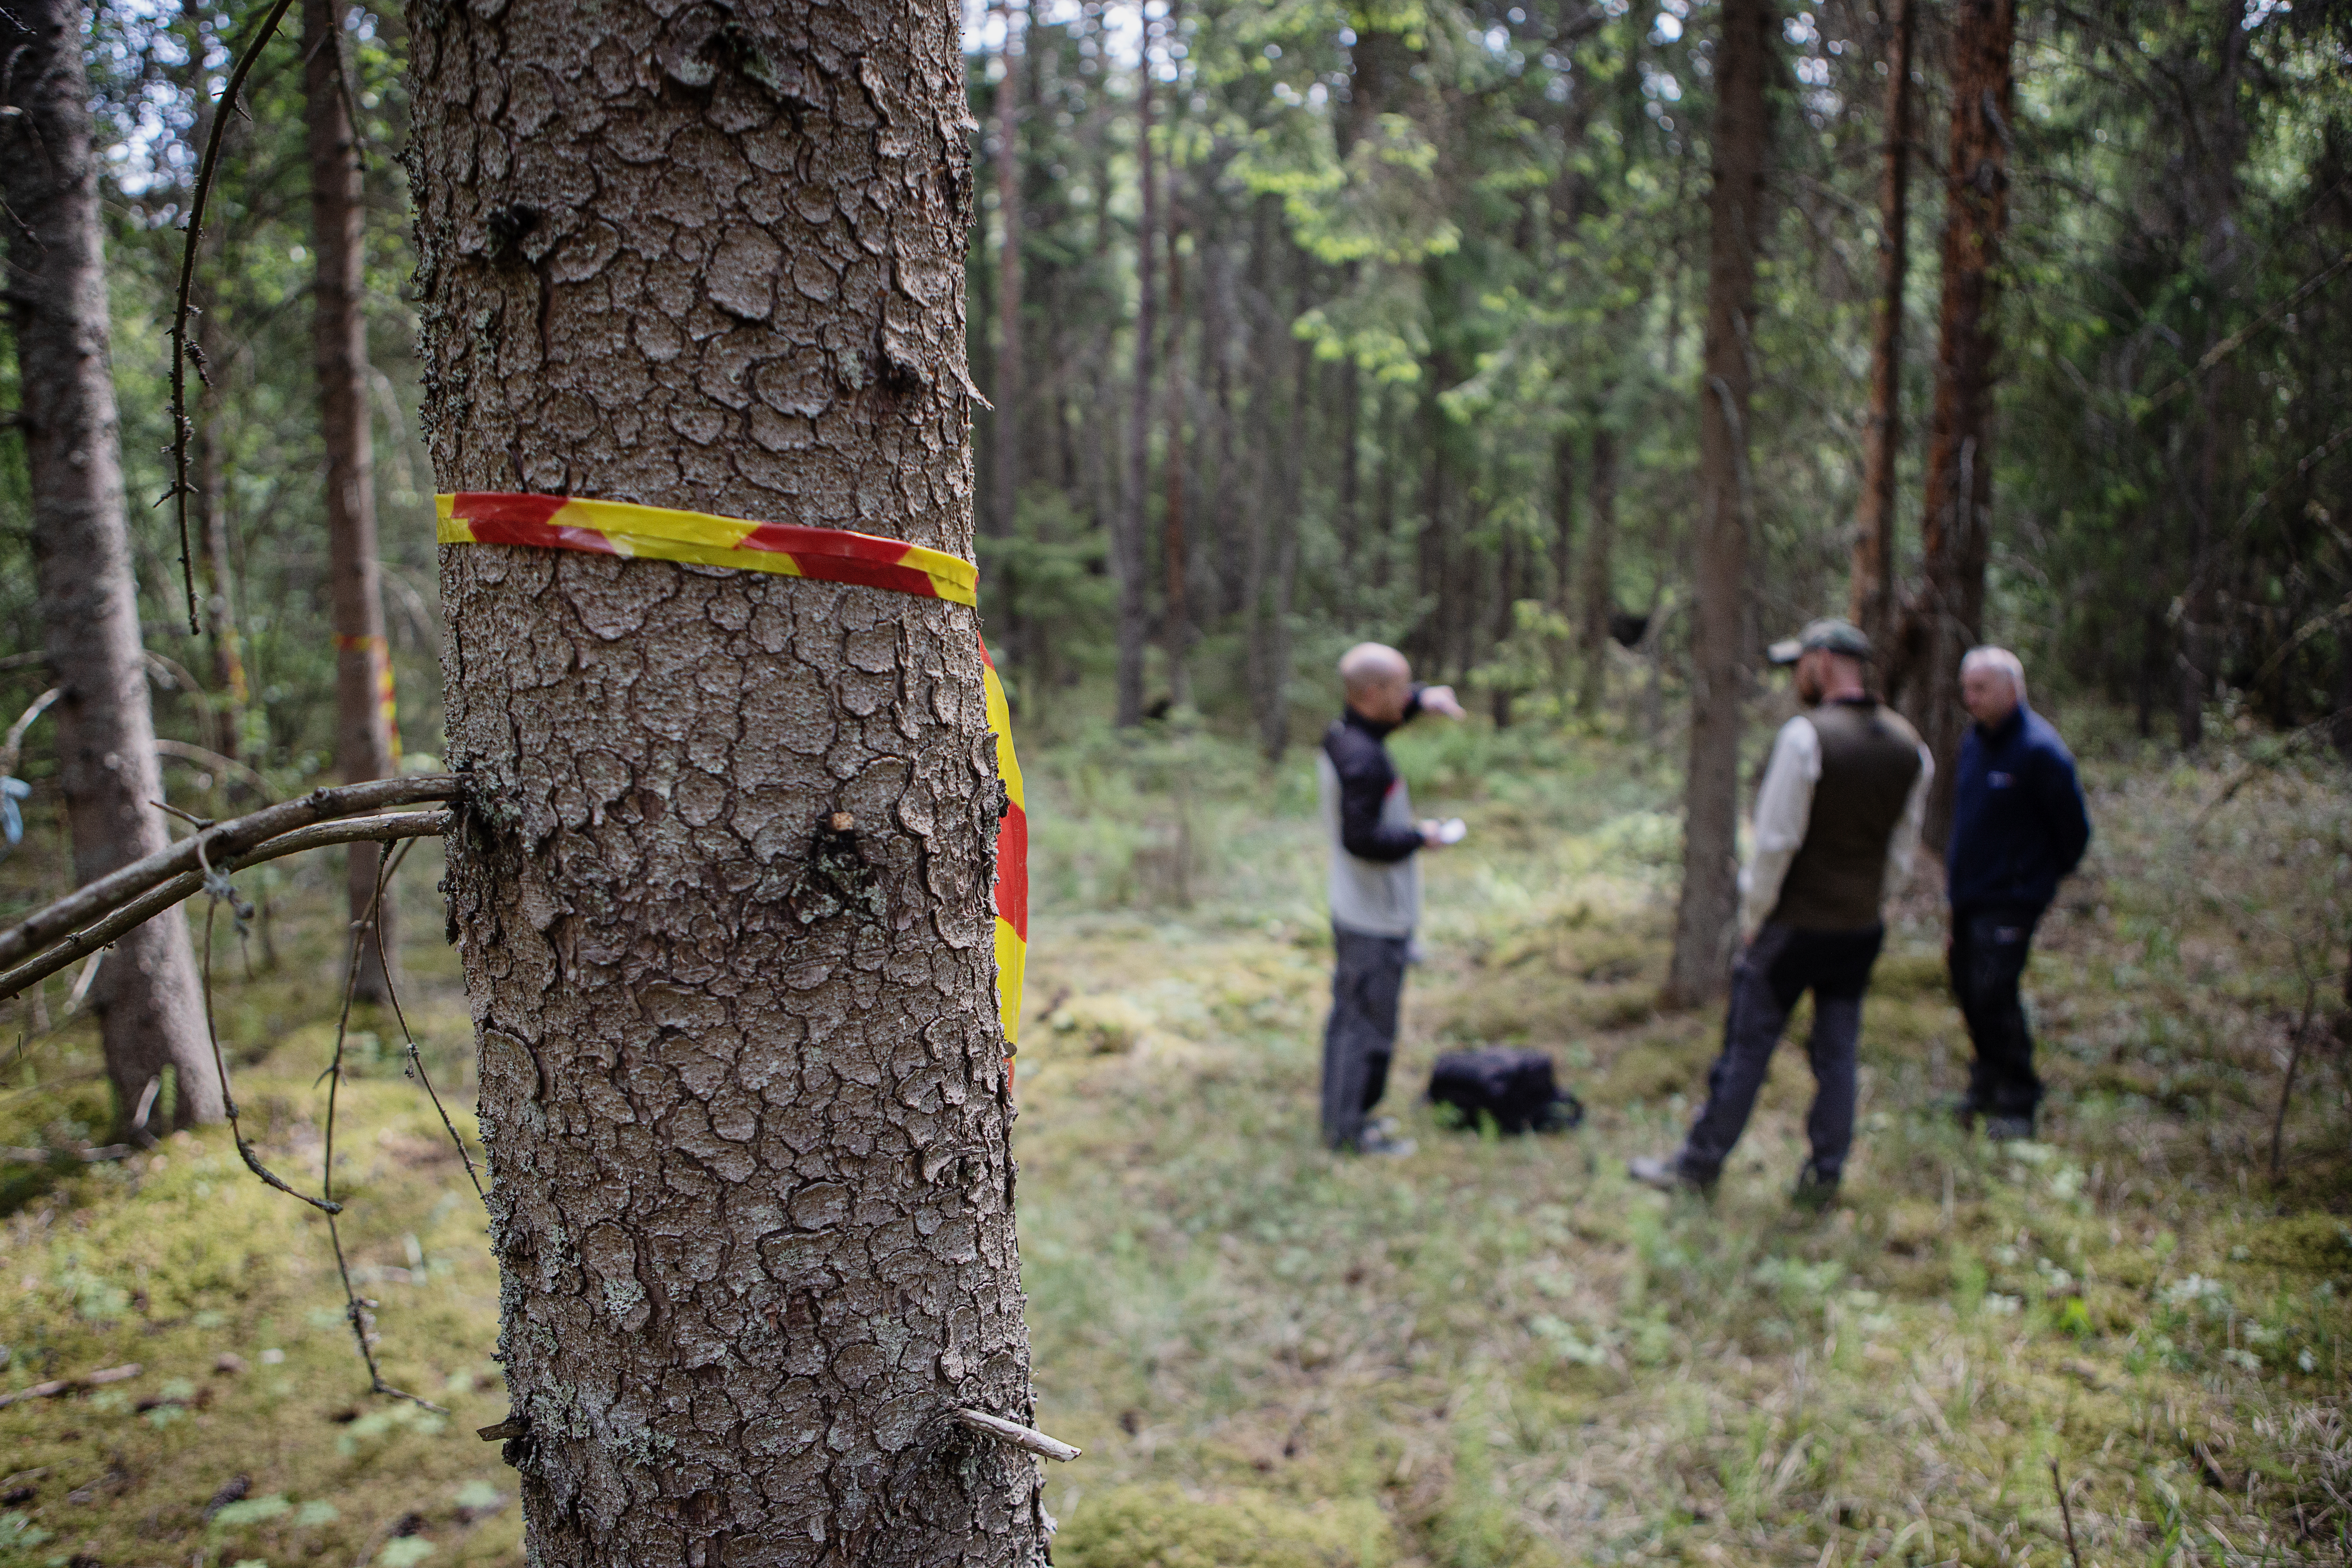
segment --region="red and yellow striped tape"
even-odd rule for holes
[[[373,684],[377,692],[379,708],[388,733],[390,755],[396,769],[402,756],[402,742],[397,720],[395,682],[386,637],[382,635],[358,635],[336,634],[333,644],[339,652],[362,651],[369,656]]]
[[[523,545],[702,563],[856,584],[976,605],[977,574],[974,565],[953,554],[846,531],[731,519],[708,514],[560,496],[464,492],[436,496],[439,542]]]
[[[976,606],[977,574],[973,564],[951,554],[853,531],[731,519],[708,514],[567,497],[485,492],[437,495],[439,542],[509,544],[694,563],[861,585]],[[1018,1038],[1027,942],[1027,828],[1024,784],[1013,742],[1007,697],[983,641],[981,647],[988,725],[995,736],[1000,775],[1008,793],[1008,811],[999,828],[994,925],[1000,1015],[1009,1058]]]

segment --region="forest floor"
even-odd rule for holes
[[[1952,1129],[1933,1108],[1962,1084],[1968,1047],[1944,988],[1932,891],[1903,903],[1864,1024],[1862,1131],[1840,1207],[1816,1217],[1790,1209],[1810,1079],[1792,1047],[1712,1205],[1629,1185],[1625,1157],[1672,1146],[1712,1056],[1720,1012],[1658,1013],[1677,844],[1671,769],[1626,742],[1421,726],[1396,746],[1423,810],[1465,815],[1472,839],[1431,863],[1426,963],[1414,972],[1390,1107],[1421,1147],[1402,1161],[1334,1161],[1314,1140],[1314,1086],[1329,945],[1306,759],[1266,775],[1238,747],[1199,734],[1030,746],[1036,912],[1019,1090],[1020,1217],[1041,1426],[1088,1451],[1050,1477],[1058,1562],[1080,1568],[1517,1568],[1584,1563],[2084,1564],[2351,1563],[2352,1077],[2337,1037],[2352,805],[2343,774],[2252,740],[2190,767],[2121,741],[2084,747],[2097,843],[2045,926],[2029,983],[2052,1092],[2040,1142],[1998,1146]],[[97,1167],[0,1165],[0,1393],[136,1363],[136,1374],[0,1408],[0,1566],[516,1563],[512,1477],[472,1431],[507,1413],[495,1363],[497,1283],[465,1171],[404,1065],[397,1023],[370,1015],[352,1038],[333,1137],[344,1252],[375,1311],[386,1378],[449,1411],[367,1396],[323,1221],[249,1177],[218,1132]],[[339,969],[323,861],[273,893],[274,969],[216,929],[219,1014],[251,1134],[299,1185],[319,1180]],[[1466,1041],[1543,1046],[1592,1112],[1576,1133],[1503,1140],[1441,1127],[1416,1098],[1435,1052]],[[407,1018],[470,1143],[469,1035],[424,853],[403,879]],[[104,1121],[88,1025],[70,1022],[5,1063],[0,1144],[71,1144]],[[0,873],[0,895],[19,908],[58,869],[37,845]],[[2296,1031],[2306,1044],[2272,1174],[2273,1120]]]

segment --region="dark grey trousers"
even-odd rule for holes
[[[1370,1114],[1383,1094],[1393,1052],[1410,939],[1366,934],[1334,926],[1336,958],[1332,1007],[1324,1034],[1319,1119],[1325,1143],[1335,1150],[1355,1148]]]
[[[2042,908],[1997,906],[1954,912],[1948,963],[1953,988],[1975,1049],[1968,1098],[1977,1110],[1995,1116],[2033,1118],[2043,1089],[2032,1066],[2033,1042],[2019,993]]]
[[[1814,995],[1814,1017],[1807,1050],[1818,1088],[1807,1121],[1811,1151],[1808,1170],[1813,1181],[1834,1184],[1850,1151],[1856,1100],[1856,1058],[1864,994],[1884,936],[1883,925],[1853,931],[1801,931],[1768,922],[1740,955],[1735,968],[1722,1052],[1709,1073],[1708,1098],[1677,1157],[1683,1173],[1703,1183],[1714,1182],[1747,1124],[1789,1016],[1797,1000],[1809,989]]]

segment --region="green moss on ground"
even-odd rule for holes
[[[1465,729],[1399,745],[1422,805],[1470,817],[1470,844],[1431,863],[1430,962],[1414,971],[1391,1108],[1422,1145],[1406,1162],[1335,1162],[1315,1144],[1312,1101],[1329,959],[1311,786],[1212,739],[1075,740],[1026,755],[1039,839],[1032,1016],[1065,996],[1071,1026],[1033,1026],[1020,1072],[1021,1226],[1042,1426],[1088,1451],[1050,1475],[1065,1564],[1492,1568],[1627,1563],[2063,1563],[2055,1458],[2086,1564],[2352,1561],[2352,1443],[2345,1415],[2352,1192],[2343,1053],[2307,1052],[2273,1180],[2268,1157],[2285,1045],[2306,995],[2295,952],[2335,952],[2348,797],[2336,775],[2259,773],[2199,825],[2236,769],[2093,764],[2094,860],[2048,921],[2030,985],[2052,1094],[2041,1142],[2000,1147],[1959,1132],[1933,1109],[1963,1083],[1968,1047],[1945,994],[1932,900],[1902,906],[1865,1022],[1862,1136],[1841,1205],[1816,1218],[1789,1209],[1810,1079],[1792,1044],[1711,1207],[1629,1185],[1624,1158],[1671,1145],[1700,1090],[1720,1015],[1658,1012],[1675,860],[1671,785],[1642,752]],[[388,1379],[450,1408],[446,1418],[366,1395],[320,1220],[255,1183],[215,1131],[111,1165],[0,1166],[0,1391],[137,1362],[137,1376],[0,1410],[0,1568],[164,1563],[439,1564],[520,1562],[511,1474],[471,1431],[507,1412],[494,1363],[497,1286],[472,1189],[398,1057],[396,1026],[362,1017],[336,1131],[336,1172]],[[299,1184],[316,1185],[335,990],[330,865],[277,896],[278,966],[224,963],[220,1016],[262,1155]],[[1414,1099],[1437,1050],[1484,1039],[1544,1046],[1593,1111],[1573,1136],[1504,1141],[1442,1130]],[[5,1062],[0,1143],[65,1145],[102,1131],[108,1115],[87,1025],[71,1025]],[[469,1142],[469,1031],[423,857],[407,879],[410,1015]]]

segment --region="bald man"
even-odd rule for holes
[[[1404,655],[1384,645],[1364,642],[1347,651],[1339,667],[1345,692],[1345,711],[1328,730],[1318,761],[1322,815],[1332,849],[1328,886],[1336,952],[1333,1005],[1325,1033],[1320,1104],[1321,1131],[1328,1146],[1338,1152],[1402,1156],[1413,1146],[1369,1115],[1383,1095],[1393,1051],[1405,966],[1422,901],[1418,852],[1441,843],[1437,822],[1415,820],[1407,788],[1389,756],[1384,739],[1423,711],[1460,719],[1465,711],[1449,686],[1416,686]]]

